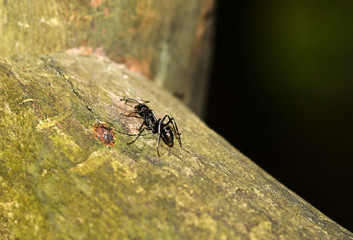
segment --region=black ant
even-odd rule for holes
[[[161,117],[157,120],[153,112],[145,103],[149,103],[149,101],[143,100],[140,102],[136,99],[131,98],[125,97],[120,100],[125,102],[125,103],[129,102],[133,102],[138,105],[134,105],[135,111],[126,116],[134,116],[139,118],[143,118],[143,122],[139,128],[138,134],[125,134],[131,136],[137,136],[134,140],[127,144],[133,144],[137,139],[142,134],[145,129],[153,132],[148,134],[158,134],[157,145],[157,153],[160,157],[159,151],[159,147],[160,137],[163,141],[168,147],[173,147],[174,139],[174,133],[178,140],[181,148],[185,150],[181,142],[180,136],[181,134],[178,129],[176,122],[174,118],[170,118],[169,115],[165,115],[162,120]],[[164,122],[167,120],[166,124]]]

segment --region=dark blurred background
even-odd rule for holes
[[[238,1],[218,0],[214,62],[207,109],[206,123],[222,135],[237,148],[277,179],[317,208],[326,215],[349,230],[353,231],[352,215],[353,211],[353,122],[353,1],[302,0],[290,1],[273,0],[265,1],[256,0]]]

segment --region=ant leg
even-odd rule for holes
[[[141,103],[136,99],[135,99],[128,97],[123,97],[123,98],[119,100],[124,101],[126,102],[124,103],[130,102],[134,102],[138,104],[145,103],[150,103],[148,102],[150,101],[141,99]]]
[[[144,128],[143,128],[145,124],[143,123],[142,122],[141,126],[140,126],[138,131],[139,131],[137,135],[136,134],[132,136],[136,136],[136,138],[131,142],[127,144],[131,144],[135,142],[140,135],[141,137],[142,132],[146,129]]]
[[[157,153],[160,158],[159,150],[159,146],[161,134],[160,127],[161,129],[161,125],[164,120],[164,117],[162,121],[159,121],[158,126],[158,132],[157,147]]]
[[[177,124],[174,118],[170,118],[168,115],[166,115],[169,120],[168,120],[167,124],[172,123],[173,127],[173,130],[179,142],[180,146],[182,149],[190,154],[191,154],[189,150],[185,149],[183,145],[182,144],[180,136],[181,134],[178,129]]]
[[[139,132],[134,140],[126,144],[128,144],[129,145],[135,142],[140,135],[141,137],[142,132],[147,128],[141,128],[143,129],[139,131]]]
[[[157,144],[157,153],[160,158],[159,148],[160,138],[160,134],[158,135]]]
[[[174,132],[177,138],[181,148],[183,148],[185,150],[182,144],[180,136],[181,134],[178,129],[177,124],[174,118],[170,118],[170,116],[169,115],[165,115],[165,116],[162,121],[162,122],[167,118],[168,118],[168,122],[165,124],[166,126],[170,123],[172,123],[173,132]]]
[[[178,129],[177,124],[174,118],[170,119],[172,120],[173,127],[176,134],[176,138],[177,137],[181,148],[185,150],[182,144],[180,136],[181,134]]]
[[[153,134],[151,131],[151,133],[141,134],[130,134],[122,132],[115,130],[116,132],[127,136],[135,136],[140,135],[141,136],[145,136]]]
[[[167,117],[170,117],[167,115],[165,115],[162,120],[159,121],[158,128],[158,133],[160,136],[161,132],[161,126],[164,121]],[[164,125],[167,126],[169,122],[169,120],[167,124]]]
[[[185,150],[181,143],[180,134],[176,125],[174,118],[170,118],[169,115],[165,115],[162,120],[159,120],[158,127],[158,131],[157,148],[157,152],[158,156],[160,156],[159,151],[159,145],[161,134],[161,126],[164,125],[162,129],[162,130],[166,128],[171,122],[172,124],[172,130],[175,134],[179,142],[181,148]],[[168,118],[168,120],[166,124],[162,123]]]
[[[136,115],[132,115],[137,113],[138,114],[142,112],[143,111],[136,111],[132,112],[127,115],[124,115],[128,117],[142,118],[143,117]]]

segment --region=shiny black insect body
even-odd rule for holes
[[[165,115],[162,119],[160,118],[157,120],[153,112],[145,103],[148,103],[149,101],[142,100],[142,102],[132,98],[125,97],[120,100],[127,102],[132,102],[137,104],[134,106],[135,110],[127,116],[133,116],[143,118],[143,122],[139,128],[138,134],[126,134],[132,136],[136,136],[134,140],[127,144],[131,144],[135,142],[139,136],[141,136],[144,130],[150,130],[151,132],[144,135],[153,134],[158,134],[157,145],[157,153],[160,157],[159,150],[159,144],[161,137],[166,146],[172,147],[174,143],[174,134],[178,140],[180,147],[185,150],[181,142],[180,135],[181,135],[178,129],[176,122],[174,118],[170,118],[169,115]]]

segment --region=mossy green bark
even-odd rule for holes
[[[5,239],[311,239],[353,239],[352,234],[328,218],[278,182],[209,128],[178,100],[156,85],[106,58],[86,57],[61,53],[42,57],[17,60],[0,59],[0,238]],[[157,117],[168,114],[176,119],[186,151],[176,145],[171,149],[162,143],[160,148],[161,158],[156,154],[156,135],[141,136],[133,145],[126,145],[132,138],[118,132],[135,132],[141,123],[141,119],[126,116],[133,109],[119,99],[124,96],[135,97],[150,100],[149,106],[153,108]],[[94,125],[101,121],[114,128],[115,146],[107,146],[96,138]]]
[[[32,0],[14,1],[2,0],[0,4],[0,56],[9,57],[20,55],[40,56],[43,54],[62,50],[87,54],[93,52],[100,54],[105,53],[112,60],[126,64],[129,69],[142,74],[172,92],[178,91],[183,93],[185,102],[200,114],[202,113],[204,98],[207,88],[207,78],[213,18],[213,0],[170,0],[166,1],[154,0],[122,0],[118,1],[108,0],[73,1],[55,0],[51,1],[41,0]]]

